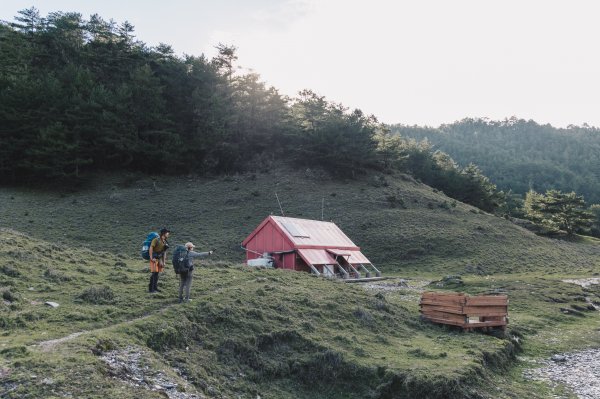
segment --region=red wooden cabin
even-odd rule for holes
[[[371,270],[380,278],[380,273],[362,253],[359,248],[346,236],[338,226],[330,222],[275,216],[269,216],[241,243],[246,252],[246,260],[250,260],[267,256],[273,259],[273,266],[277,268],[310,272],[328,277],[357,278],[371,278]]]

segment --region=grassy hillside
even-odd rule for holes
[[[0,275],[3,301],[0,314],[3,332],[0,342],[3,378],[1,389],[5,397],[160,397],[165,388],[151,389],[175,384],[189,395],[196,393],[213,397],[357,397],[399,398],[418,397],[484,397],[497,376],[489,373],[506,368],[519,345],[516,339],[549,325],[560,326],[565,334],[565,347],[589,338],[591,329],[598,326],[598,316],[589,314],[576,317],[562,313],[559,308],[579,303],[581,295],[590,295],[574,285],[520,275],[517,281],[502,275],[489,279],[472,276],[461,289],[475,294],[501,288],[511,293],[511,338],[502,339],[480,334],[466,334],[419,321],[416,298],[404,291],[365,290],[362,286],[332,282],[305,274],[280,271],[257,271],[217,261],[197,270],[192,304],[175,304],[176,278],[167,272],[161,282],[163,293],[155,295],[145,293],[148,272],[135,261],[125,261],[104,253],[100,256],[88,250],[71,249],[4,229],[0,233],[2,269]],[[133,385],[136,367],[141,369],[144,383]],[[545,351],[534,338],[531,343],[534,352]],[[43,305],[46,300],[60,303],[58,309]],[[546,388],[537,383],[540,394],[546,394]],[[62,343],[47,341],[67,337]],[[115,365],[106,359],[122,359]],[[524,388],[516,385],[508,393]],[[547,298],[557,301],[549,306]]]
[[[516,361],[516,353],[533,360],[566,350],[599,345],[600,314],[589,309],[589,300],[600,304],[600,290],[561,282],[565,277],[589,277],[600,273],[600,248],[597,241],[563,242],[538,237],[508,222],[458,203],[405,176],[369,176],[359,181],[339,182],[319,176],[314,172],[280,172],[228,177],[215,180],[157,178],[155,190],[151,179],[128,176],[99,178],[94,189],[56,194],[10,189],[0,191],[0,290],[3,299],[0,305],[0,396],[9,398],[62,397],[99,397],[346,398],[499,398],[520,397],[545,398],[556,392],[542,383],[527,381],[520,372],[531,364]],[[277,210],[276,191],[288,216],[320,218],[320,199],[325,197],[325,218],[335,221],[386,274],[408,278],[410,288],[401,287],[393,280],[370,287],[333,282],[301,273],[252,270],[238,265],[243,256],[238,244],[266,215]],[[449,273],[462,273],[463,284],[442,287],[471,293],[506,292],[510,298],[510,325],[505,339],[477,333],[470,334],[421,322],[418,311],[419,288],[441,289],[427,283]],[[218,256],[195,273],[192,304],[176,305],[176,278],[170,269],[161,277],[162,294],[146,294],[148,273],[146,265],[137,256],[145,232],[165,224],[173,229],[172,243],[194,240],[203,249],[216,247]],[[47,300],[60,303],[58,309],[43,305]]]
[[[171,243],[181,243],[191,240],[203,249],[216,248],[218,259],[235,262],[244,259],[240,243],[269,214],[279,214],[275,193],[277,192],[287,216],[321,219],[321,200],[325,201],[324,217],[337,223],[364,251],[371,261],[388,272],[475,272],[481,274],[543,270],[547,273],[587,271],[599,265],[600,248],[594,245],[586,246],[539,237],[509,222],[455,201],[407,176],[373,175],[357,181],[339,181],[327,178],[314,171],[297,172],[278,170],[274,172],[229,176],[213,180],[196,178],[138,178],[134,175],[102,178],[91,185],[95,188],[71,193],[68,186],[61,189],[59,194],[6,189],[0,190],[0,219],[4,225],[54,243],[100,249],[112,252],[121,257],[137,256],[146,233],[166,225],[173,230]]]
[[[1,275],[3,303],[0,321],[4,330],[0,345],[3,358],[2,368],[7,375],[3,388],[8,397],[40,397],[49,390],[58,398],[70,393],[76,397],[139,397],[146,391],[111,378],[115,373],[100,357],[113,349],[130,350],[142,355],[144,362],[151,362],[175,383],[212,396],[273,397],[391,397],[392,387],[402,385],[404,394],[452,395],[469,391],[465,382],[474,375],[483,373],[482,361],[501,365],[514,350],[514,342],[483,335],[469,336],[419,322],[416,304],[351,285],[327,281],[304,274],[279,271],[259,271],[218,263],[198,270],[194,284],[194,303],[183,305],[175,304],[176,279],[172,273],[166,273],[162,281],[163,293],[153,296],[145,292],[147,275],[136,261],[123,261],[109,255],[98,256],[87,250],[72,250],[3,229],[0,236],[3,249],[0,253],[3,266]],[[38,343],[83,331],[90,331],[61,343]],[[58,309],[45,306],[44,301],[59,302]],[[159,393],[148,393],[149,397],[161,397]]]

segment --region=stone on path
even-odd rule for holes
[[[556,354],[551,357],[552,362],[553,361],[558,362],[566,362],[566,356],[557,354]]]
[[[44,303],[46,304],[44,305],[47,305],[53,308],[56,308],[60,306],[59,303],[48,301]]]

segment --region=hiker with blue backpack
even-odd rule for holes
[[[188,241],[184,246],[179,245],[176,248],[173,255],[173,264],[176,274],[179,274],[180,278],[179,293],[179,303],[190,301],[190,291],[194,266],[194,258],[200,258],[212,255],[213,251],[211,250],[207,252],[194,252],[195,245]]]
[[[166,260],[166,253],[169,247],[167,240],[171,231],[166,228],[162,228],[159,233],[150,233],[143,244],[142,251],[142,257],[145,259],[150,261],[150,271],[151,273],[149,285],[149,293],[161,292],[157,285],[159,276],[159,273],[163,272]]]

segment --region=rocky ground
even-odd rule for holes
[[[562,354],[555,354],[551,358],[538,363],[539,368],[529,369],[525,372],[525,377],[529,379],[549,381],[553,385],[563,384],[572,390],[580,399],[595,399],[600,398],[600,348]],[[579,285],[585,288],[596,284],[600,284],[600,278],[589,278],[585,279],[567,279],[562,281]],[[586,297],[587,302],[596,309],[598,308]]]
[[[563,384],[572,390],[580,399],[595,399],[600,398],[600,349],[590,349],[582,351],[555,355],[551,358],[538,363],[541,367],[527,370],[524,375],[527,379],[548,381],[555,386],[559,384]],[[554,396],[559,399],[562,396]]]
[[[389,293],[394,293],[399,294],[400,299],[412,302],[419,302],[422,293],[427,285],[429,285],[431,281],[412,279],[401,279],[393,282],[376,282],[364,284],[364,288],[368,290],[379,291]]]
[[[600,284],[600,278],[592,277],[594,278],[574,279],[566,279],[561,281],[565,282],[575,284],[582,286],[584,288],[586,288],[592,285],[595,285]]]
[[[114,378],[136,387],[145,389],[151,391],[158,391],[170,399],[201,399],[206,397],[195,392],[189,383],[179,383],[162,371],[153,369],[144,358],[144,352],[133,347],[128,347],[122,350],[116,350],[104,353],[101,358],[109,367]]]

